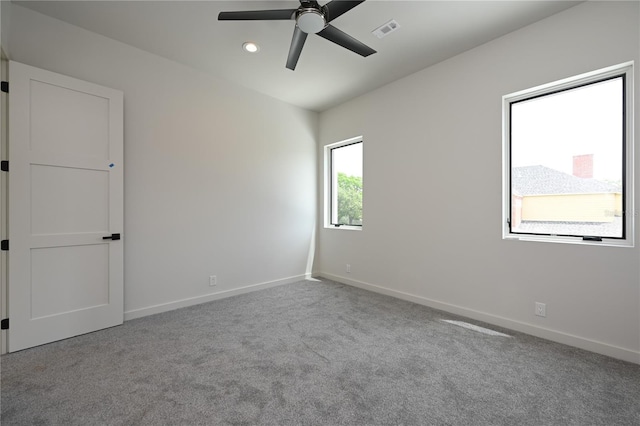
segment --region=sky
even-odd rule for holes
[[[363,159],[362,155],[363,153],[363,143],[357,143],[338,148],[333,151],[333,159],[332,159],[334,170],[338,172],[343,172],[349,176],[357,176],[362,177]]]
[[[604,180],[618,180],[622,178],[622,137],[623,133],[622,118],[622,96],[623,90],[622,77],[551,95],[512,104],[512,143],[511,154],[513,167],[533,165],[542,165],[571,174],[573,166],[573,155],[593,154],[594,168],[594,178]]]

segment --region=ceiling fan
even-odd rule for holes
[[[371,48],[328,23],[355,7],[366,0],[354,1],[333,0],[321,7],[316,0],[300,0],[301,5],[296,9],[289,9],[267,10],[220,12],[218,17],[219,21],[232,20],[295,20],[296,24],[286,64],[287,69],[294,70],[308,34],[317,34],[322,37],[362,56],[366,57],[377,52]]]

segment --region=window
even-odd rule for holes
[[[325,200],[326,211],[325,226],[330,227],[352,229],[361,229],[363,221],[363,143],[362,138],[358,137],[330,145],[325,147],[325,167],[326,171]]]
[[[505,96],[503,100],[504,129],[503,216],[503,237],[509,238],[633,246],[633,214],[626,214],[632,206],[632,106],[632,64],[628,63]]]

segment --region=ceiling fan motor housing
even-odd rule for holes
[[[315,8],[302,8],[298,10],[296,17],[296,22],[300,30],[308,34],[314,34],[319,32],[323,30],[327,25],[324,13],[320,10]]]

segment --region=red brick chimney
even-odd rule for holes
[[[593,178],[593,154],[587,154],[585,155],[578,155],[573,157],[573,175],[580,178]]]

